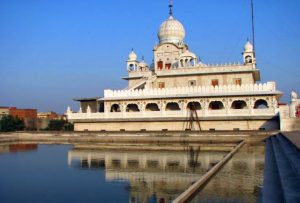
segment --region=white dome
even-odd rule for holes
[[[136,53],[132,50],[129,55],[128,57],[128,61],[137,61],[137,57]]]
[[[144,60],[143,60],[137,65],[140,67],[144,67],[142,68],[148,67],[147,62],[146,64]]]
[[[194,58],[194,59],[198,57],[193,53],[187,50],[178,57],[180,58]]]
[[[158,34],[159,42],[162,43],[182,43],[184,39],[185,35],[185,30],[182,24],[177,20],[172,17],[174,16],[170,16],[169,18],[160,25],[160,28]]]
[[[249,39],[244,46],[244,52],[253,52],[253,46],[250,42]]]

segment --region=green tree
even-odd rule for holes
[[[63,130],[64,124],[65,126],[66,121],[62,120],[50,120],[48,126],[48,130],[51,131],[59,131]]]
[[[25,126],[24,125],[24,121],[21,119],[17,117],[14,117],[10,115],[4,115],[6,116],[2,116],[0,120],[0,131],[3,132],[8,132],[12,131],[23,130]]]
[[[72,131],[74,130],[74,126],[73,124],[68,122],[64,120],[50,120],[48,125],[49,126],[42,130],[49,131]]]
[[[74,131],[74,125],[72,123],[66,122],[64,125],[63,129],[65,130],[63,131]]]

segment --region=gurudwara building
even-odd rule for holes
[[[168,18],[160,25],[158,33],[159,44],[154,45],[153,54],[153,63],[150,67],[144,60],[140,61],[133,49],[128,56],[127,64],[128,76],[122,78],[128,81],[128,88],[120,90],[105,89],[103,97],[74,99],[80,102],[79,112],[74,112],[68,107],[67,114],[69,121],[74,123],[76,131],[156,131],[167,130],[171,131],[192,130],[270,130],[279,129],[278,116],[278,101],[282,93],[276,89],[276,83],[272,81],[260,84],[260,71],[256,64],[254,48],[250,41],[246,41],[242,54],[242,63],[232,63],[211,65],[203,63],[189,48],[184,40],[186,32],[182,23],[175,19],[172,12],[172,6],[170,6],[170,13]]]

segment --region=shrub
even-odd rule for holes
[[[10,115],[6,115],[2,117],[1,116],[0,123],[0,131],[3,132],[7,132],[14,131],[23,130],[25,126],[23,120],[17,117],[14,117]]]

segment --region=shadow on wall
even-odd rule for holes
[[[279,116],[275,116],[273,117],[262,124],[259,128],[259,130],[280,130],[280,121]]]

